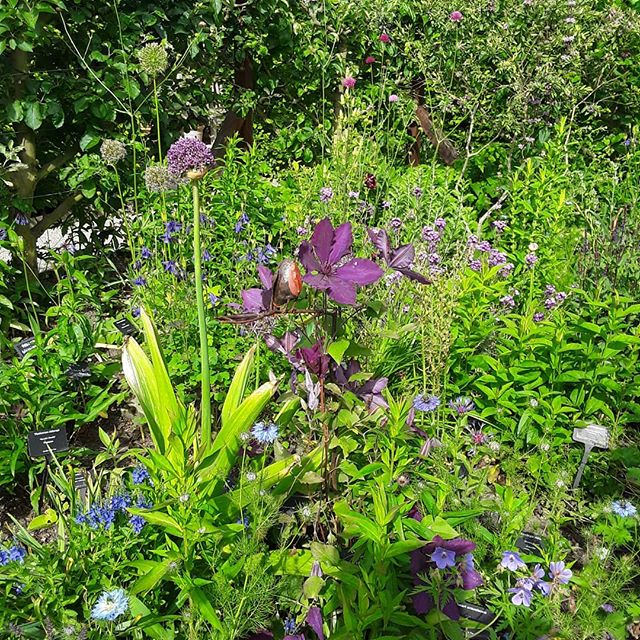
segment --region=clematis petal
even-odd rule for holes
[[[448,602],[442,607],[442,612],[446,615],[452,620],[458,620],[460,617],[460,611],[457,603],[454,598],[450,598]]]
[[[242,290],[241,294],[245,311],[252,313],[257,313],[266,310],[265,299],[265,291],[261,289],[254,288],[246,290]]]
[[[462,588],[466,590],[472,590],[482,585],[483,584],[483,580],[479,572],[474,569],[464,569],[459,572],[462,578]]]
[[[405,244],[407,245],[402,245],[392,251],[391,251],[388,262],[389,266],[397,269],[410,267],[415,258],[415,250],[412,244]]]
[[[313,630],[317,636],[319,640],[324,640],[323,624],[321,611],[319,607],[310,607],[307,616],[306,622]]]
[[[330,285],[328,291],[329,297],[336,302],[343,304],[354,305],[356,302],[356,292],[355,285],[345,280],[335,277],[329,278]]]
[[[266,266],[262,265],[258,265],[257,270],[258,268],[258,273],[264,289],[271,289],[273,285],[273,276],[271,271]]]
[[[320,264],[317,259],[312,246],[307,241],[301,243],[298,254],[301,263],[309,273],[314,272],[320,272],[321,268]]]
[[[323,218],[316,226],[312,235],[310,243],[313,248],[318,259],[322,263],[328,263],[332,247],[334,243],[335,233],[329,218]]]
[[[324,290],[329,289],[332,285],[333,279],[326,275],[322,274],[308,274],[303,276],[302,280],[307,284],[313,288],[320,290]]]
[[[434,606],[434,601],[431,595],[425,592],[419,592],[412,597],[413,605],[415,612],[419,615],[423,615],[429,612]]]
[[[342,266],[338,267],[335,271],[335,276],[343,280],[360,285],[368,285],[374,283],[383,275],[383,271],[377,264],[370,260],[362,258],[354,258]]]
[[[347,222],[338,226],[335,231],[333,245],[329,254],[328,263],[334,265],[350,252],[353,240],[351,223]]]
[[[396,268],[396,270],[401,273],[406,277],[411,280],[419,282],[426,285],[432,283],[429,279],[423,275],[408,268]]]
[[[386,263],[390,261],[391,248],[387,232],[383,229],[369,228],[367,231],[368,236],[373,245],[380,251]]]

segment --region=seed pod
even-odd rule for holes
[[[298,265],[294,260],[286,259],[279,264],[273,285],[273,291],[272,304],[275,306],[280,306],[296,298],[300,295],[302,288],[302,279]]]

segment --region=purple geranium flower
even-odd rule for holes
[[[549,570],[550,576],[555,583],[563,584],[567,584],[573,575],[571,570],[565,567],[565,563],[561,561],[556,562],[551,562],[549,566]]]
[[[430,557],[431,561],[435,563],[436,567],[440,570],[455,566],[455,552],[444,549],[441,547],[436,547]]]
[[[522,560],[520,556],[517,552],[513,551],[504,551],[502,559],[499,565],[500,566],[511,571],[515,571],[526,567],[526,564]]]
[[[353,305],[356,301],[356,285],[367,285],[376,282],[383,274],[382,269],[371,260],[359,258],[353,258],[345,263],[340,264],[351,251],[352,241],[352,229],[350,223],[345,223],[334,229],[329,219],[325,218],[317,224],[309,242],[305,241],[301,245],[299,251],[300,260],[308,271],[302,280],[315,289],[326,291],[329,297],[336,302]]]
[[[524,605],[525,607],[529,607],[531,603],[532,599],[532,591],[524,586],[519,586],[521,587],[511,588],[507,590],[514,594],[511,599],[512,603],[516,605]]]
[[[402,245],[392,250],[387,232],[383,229],[368,229],[367,231],[369,238],[372,243],[380,253],[388,267],[403,274],[408,278],[424,284],[430,284],[430,280],[410,268],[415,258],[415,250],[412,244]]]

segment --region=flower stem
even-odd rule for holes
[[[201,433],[202,443],[205,447],[209,445],[211,436],[211,411],[210,388],[210,375],[207,333],[203,293],[201,259],[200,222],[200,201],[198,180],[191,180],[193,201],[194,219],[193,225],[196,296],[198,317],[201,359]]]

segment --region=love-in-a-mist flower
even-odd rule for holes
[[[637,509],[631,502],[624,500],[612,502],[611,507],[611,511],[615,514],[621,517],[634,517],[637,513]]]
[[[435,410],[442,403],[439,397],[435,395],[421,394],[415,397],[412,404],[413,408],[417,411],[426,412],[430,412]]]
[[[254,424],[251,432],[256,441],[262,444],[272,444],[278,438],[279,432],[277,424],[271,423],[258,422]]]
[[[91,617],[97,620],[113,621],[126,613],[129,608],[129,601],[125,591],[119,588],[110,591],[106,591],[101,594],[97,602],[94,606],[91,613]]]
[[[526,567],[526,565],[521,558],[519,554],[515,551],[505,551],[502,555],[502,559],[499,566],[504,568],[510,571],[516,571]]]

